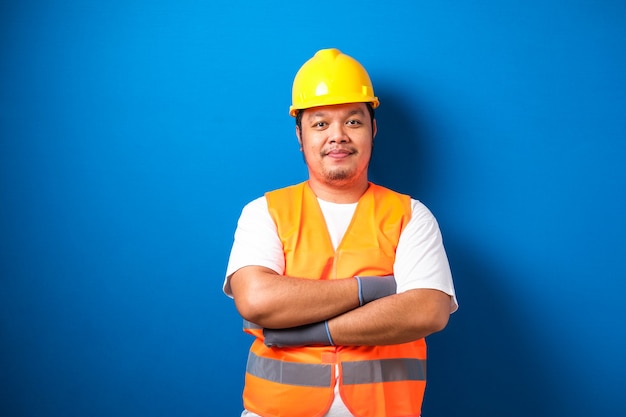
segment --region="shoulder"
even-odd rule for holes
[[[370,182],[369,185],[369,189],[373,191],[373,192],[377,194],[388,195],[392,195],[397,197],[398,198],[410,198],[410,196],[406,195],[387,187],[383,186]]]
[[[244,206],[242,210],[241,217],[245,217],[262,215],[267,212],[267,201],[265,196],[261,196],[251,201]]]
[[[407,205],[411,213],[411,218],[412,222],[435,221],[435,217],[434,216],[427,206],[417,199],[414,198],[407,194],[404,194],[389,188],[374,183],[370,183],[370,187],[376,196],[377,195],[388,202],[390,199],[394,199]]]
[[[435,216],[433,214],[423,203],[418,200],[411,198],[410,203],[411,201],[412,221],[419,223],[431,221],[436,222]]]
[[[292,195],[294,195],[302,192],[307,183],[306,181],[300,183],[291,185],[281,188],[266,192],[264,197],[271,199],[278,197],[286,198]]]
[[[389,188],[375,184],[370,182],[368,193],[373,196],[375,203],[378,207],[401,207],[405,214],[409,214],[411,210],[411,198],[409,195],[403,194]]]

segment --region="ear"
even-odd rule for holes
[[[298,142],[300,146],[300,151],[302,151],[303,150],[302,145],[302,141],[301,134],[300,130],[298,126],[295,127],[295,131],[297,138]]]

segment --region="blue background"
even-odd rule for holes
[[[306,179],[289,112],[291,82],[299,66],[319,48],[337,47],[361,61],[368,70],[382,103],[377,114],[380,128],[370,174],[373,180],[422,200],[436,215],[443,231],[461,305],[445,331],[430,337],[429,383],[423,416],[527,417],[625,415],[626,332],[624,307],[626,234],[626,2],[605,0],[363,1],[359,2],[199,1],[2,1],[0,4],[0,415],[5,416],[238,416],[241,409],[241,389],[249,337],[243,334],[236,309],[220,291],[233,234],[242,205],[266,191]]]

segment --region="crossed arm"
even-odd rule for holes
[[[280,275],[270,269],[257,266],[248,266],[240,269],[231,276],[230,284],[237,309],[244,319],[269,329],[284,329],[328,320],[328,328],[336,345],[385,345],[403,343],[416,340],[443,329],[447,324],[450,312],[450,296],[438,290],[430,289],[415,289],[381,298],[360,306],[357,280],[353,278],[333,280],[311,280]]]

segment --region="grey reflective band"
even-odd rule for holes
[[[342,362],[343,374],[343,383],[347,385],[354,384],[360,384],[377,383],[399,381],[426,381],[426,360],[407,358],[400,358],[398,359],[388,359],[347,362]]]
[[[243,322],[243,328],[246,329],[252,329],[250,330],[258,329],[262,329],[262,327],[256,324],[251,322],[244,319]]]
[[[277,360],[258,356],[251,351],[249,354],[246,372],[254,376],[274,382],[289,385],[315,387],[330,387],[335,365],[329,364],[307,364]],[[342,362],[343,374],[343,383],[347,385],[390,382],[399,381],[426,381],[426,360],[406,358],[394,359],[371,360],[347,362]]]
[[[320,387],[330,387],[331,385],[333,366],[321,364],[319,365],[295,363],[260,357],[250,351],[247,366],[247,372],[251,375],[278,383],[297,386]]]

